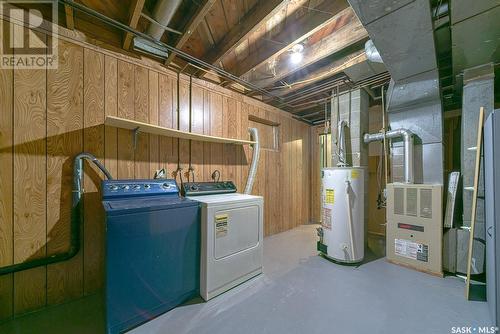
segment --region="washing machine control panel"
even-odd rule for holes
[[[167,194],[178,195],[179,189],[174,179],[158,179],[146,180],[142,179],[138,180],[131,180],[104,180],[102,183],[103,197],[105,198],[114,197],[112,198],[123,197],[134,195],[162,195]]]
[[[211,194],[234,193],[237,191],[236,187],[232,181],[223,181],[219,182],[188,182],[183,184],[181,189],[184,196],[188,196],[205,195]]]

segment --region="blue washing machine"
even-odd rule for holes
[[[107,333],[121,333],[155,317],[194,297],[199,295],[200,231],[199,203],[179,196],[179,190],[174,180],[107,180],[102,182],[103,196],[103,204],[106,214],[106,276],[105,293]]]

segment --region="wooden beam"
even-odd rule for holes
[[[282,88],[281,89],[273,90],[273,94],[280,96],[284,96],[292,93],[305,87],[313,85],[322,80],[340,73],[346,69],[367,60],[364,50],[358,50],[350,54],[335,60],[327,65],[318,69],[308,73],[304,76]]]
[[[184,33],[178,41],[174,45],[176,49],[181,49],[189,39],[192,34],[196,30],[199,25],[204,19],[210,9],[217,0],[203,0],[199,6],[196,12],[191,18],[187,25]],[[165,62],[167,66],[172,62],[176,55],[175,53],[170,53],[170,54]]]
[[[269,60],[277,57],[288,50],[291,46],[305,39],[324,27],[332,21],[338,15],[335,15],[349,7],[348,3],[344,0],[329,0],[323,2],[315,8],[311,9],[299,19],[288,25],[288,27],[272,38],[272,42],[266,39],[261,39],[260,43],[256,46],[254,51],[249,54],[247,58],[243,61],[238,62],[238,67],[231,71],[238,76],[243,76],[260,66],[266,66]]]
[[[67,5],[65,5],[64,8],[65,10],[66,26],[68,29],[73,30],[75,29],[74,19],[74,15],[73,8]]]
[[[134,29],[136,29],[138,24],[141,13],[144,6],[145,0],[135,0],[135,1],[131,7],[131,10],[129,22],[129,26]],[[123,45],[123,49],[129,50],[134,35],[128,32],[127,32],[124,39]]]
[[[242,41],[248,38],[251,33],[258,29],[261,25],[266,23],[270,18],[286,4],[288,3],[288,0],[261,0],[253,6],[251,10],[247,12],[240,23],[232,29],[203,57],[205,61],[212,64],[216,64],[218,62],[227,54],[235,48]]]
[[[245,79],[260,87],[269,87],[274,83],[308,66],[364,39],[368,38],[368,34],[353,12],[352,8],[347,8],[334,20],[330,22],[331,28],[331,32],[324,37],[310,45],[306,45],[303,54],[303,59],[299,65],[290,64],[288,57],[272,58],[276,60],[275,72],[271,75],[270,71],[266,69],[267,63],[262,64],[244,76]],[[348,16],[350,21],[339,29],[335,29],[336,21],[345,19]]]

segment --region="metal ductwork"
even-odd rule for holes
[[[148,20],[150,24],[146,33],[151,36],[156,40],[160,40],[166,30],[181,34],[175,30],[167,27],[182,1],[183,0],[159,0],[156,5],[153,13],[151,17],[143,13],[142,16]],[[149,40],[136,36],[133,40],[133,48],[138,51],[161,58],[168,58],[168,50],[165,48]]]
[[[147,31],[147,34],[158,40],[160,40],[164,33],[166,29],[162,26],[168,26],[175,13],[183,0],[159,0],[156,5],[153,12],[152,18],[160,24],[151,23]]]
[[[414,167],[413,176],[415,183],[432,183],[443,184],[444,175],[443,162],[443,146],[442,142],[443,130],[442,110],[431,7],[429,1],[415,0],[382,0],[378,1],[348,0],[351,6],[367,31],[392,78],[387,93],[387,110],[390,129],[408,129],[414,136]],[[394,182],[405,182],[404,142],[392,142],[391,150],[392,158],[392,174]]]
[[[365,52],[368,59],[370,61],[378,63],[383,63],[383,61],[379,53],[372,40],[370,38],[365,44]]]
[[[390,130],[385,133],[365,134],[364,137],[364,142],[369,143],[375,141],[383,141],[384,137],[388,139],[402,138],[404,143],[404,182],[410,184],[414,183],[414,146],[413,133],[406,129],[397,129],[395,130]]]

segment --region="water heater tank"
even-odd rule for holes
[[[335,168],[324,168],[321,172],[321,189],[322,211],[321,215],[322,227],[319,231],[320,240],[318,243],[318,250],[326,256],[336,261],[348,263],[354,263],[362,261],[364,257],[364,186],[365,169],[358,167],[339,167]]]

